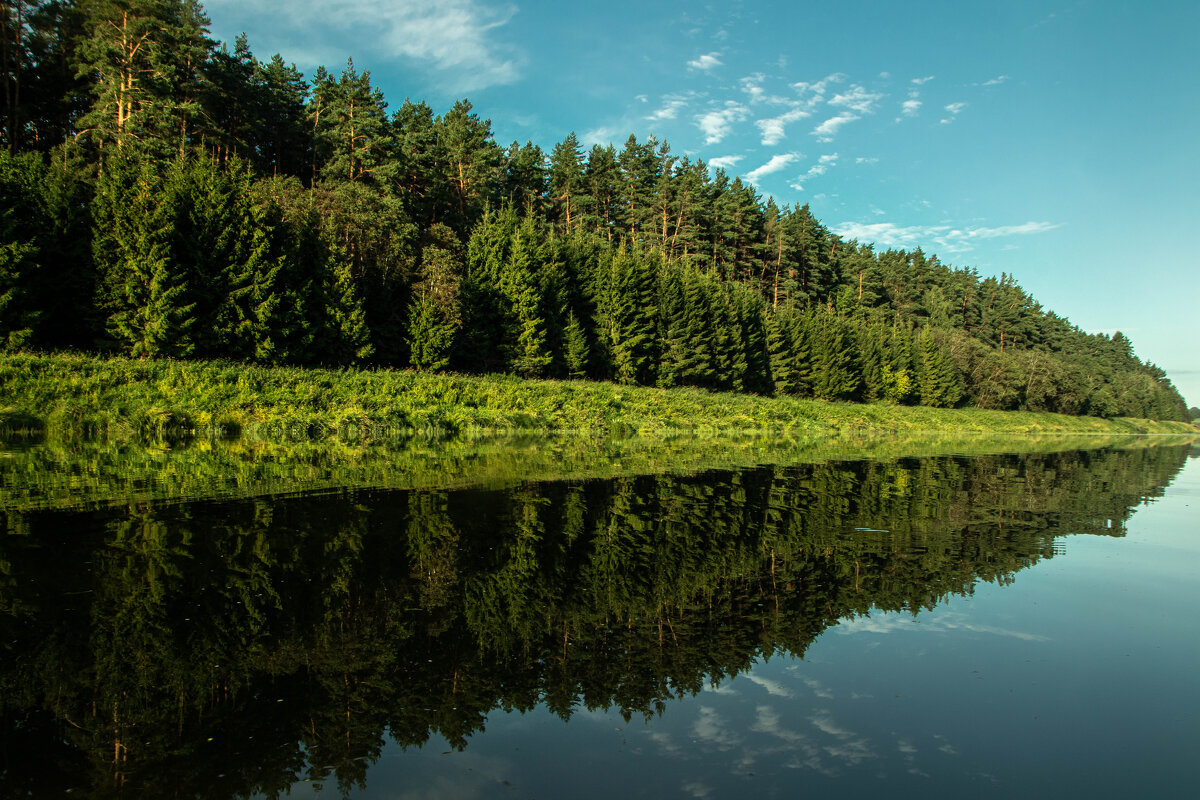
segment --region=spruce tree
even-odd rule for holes
[[[564,354],[568,377],[573,378],[585,378],[588,373],[588,367],[589,351],[587,337],[584,327],[578,320],[573,311],[569,311],[564,336]]]
[[[461,323],[459,304],[460,268],[450,251],[431,245],[423,250],[421,280],[414,287],[409,313],[409,326],[408,343],[411,365],[421,370],[441,370],[448,364],[455,335]]]
[[[952,407],[957,403],[963,393],[958,373],[940,346],[931,328],[923,327],[914,342],[914,361],[917,393],[922,405],[936,407]]]
[[[531,237],[531,232],[523,227],[514,235],[508,260],[504,263],[500,277],[500,286],[509,308],[509,321],[502,345],[508,355],[509,369],[525,377],[542,377],[553,359],[547,341],[546,321],[541,312],[542,299],[535,275],[540,265],[537,244]]]
[[[657,251],[631,250],[622,247],[613,258],[610,305],[611,311],[609,338],[617,379],[620,383],[650,385],[654,384],[657,361],[657,333],[656,270],[661,256]]]
[[[17,350],[29,343],[42,314],[34,302],[41,264],[43,237],[48,233],[42,201],[43,170],[40,159],[35,155],[10,156],[6,151],[0,150],[0,349]]]

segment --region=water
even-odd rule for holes
[[[237,486],[214,480],[212,462],[198,453],[105,455],[10,451],[0,465],[7,533],[0,541],[0,795],[45,797],[631,797],[846,796],[1157,796],[1189,786],[1191,754],[1200,738],[1195,668],[1200,652],[1197,514],[1200,466],[1188,446],[1137,442],[1086,450],[800,463],[643,474],[580,469],[570,480],[466,480],[462,472],[412,488],[376,488],[360,471],[353,483],[307,456],[290,488],[275,468],[254,466]]]

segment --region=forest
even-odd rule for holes
[[[231,44],[212,40],[205,11],[197,0],[0,1],[0,348],[282,365],[385,368],[603,381],[833,400],[1187,420],[1188,408],[1161,368],[1141,361],[1125,335],[1088,334],[1037,302],[1009,274],[988,277],[921,251],[887,250],[834,235],[806,205],[778,205],[743,181],[648,136],[586,148],[572,132],[547,150],[532,142],[499,145],[490,126],[464,98],[445,111],[408,98],[395,110],[355,63],[305,76],[279,55],[260,61],[243,36]]]

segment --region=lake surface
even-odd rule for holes
[[[1189,791],[1200,730],[1200,621],[1200,449],[1135,440],[1062,452],[956,454],[752,464],[703,469],[707,456],[656,472],[642,450],[592,455],[555,481],[546,446],[428,462],[235,451],[31,446],[0,454],[0,797],[360,797],[365,798],[867,796],[1160,796]]]

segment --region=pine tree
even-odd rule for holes
[[[480,120],[467,100],[460,100],[435,123],[440,151],[444,154],[444,179],[451,185],[454,217],[444,220],[458,232],[464,235],[479,217],[487,203],[494,199],[501,172],[502,152],[493,140],[490,120]]]
[[[550,207],[552,218],[560,232],[566,233],[578,226],[587,201],[584,189],[583,156],[576,134],[572,131],[564,140],[555,146],[551,154],[548,176],[548,188]]]

